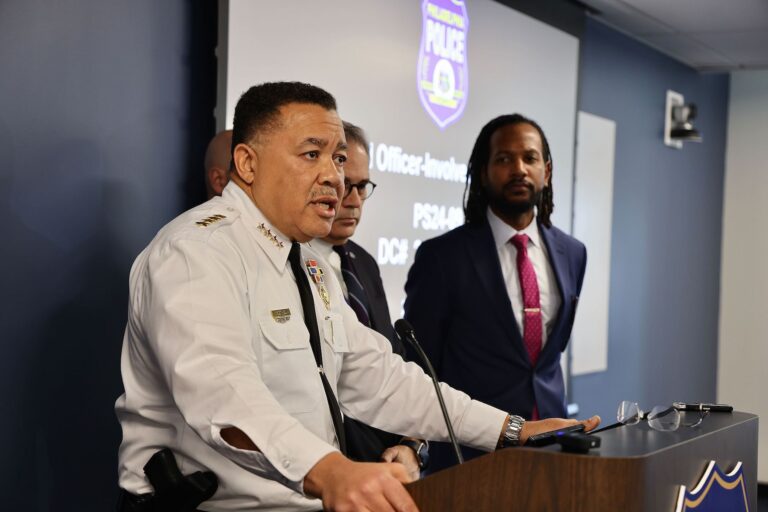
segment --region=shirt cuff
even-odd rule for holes
[[[499,438],[504,426],[508,413],[499,409],[478,401],[472,400],[459,426],[457,434],[461,444],[467,445],[488,452],[494,451],[498,444]]]
[[[214,442],[226,455],[232,461],[242,467],[258,475],[278,482],[299,493],[304,494],[303,485],[305,476],[323,457],[339,450],[298,425],[283,432],[262,446],[257,443],[258,451],[239,449],[226,442],[221,436],[221,429],[232,426],[228,425],[217,426],[213,424],[211,434]],[[252,439],[247,425],[236,426]]]

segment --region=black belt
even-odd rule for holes
[[[124,490],[125,489],[120,489],[120,493],[118,499],[117,512],[165,512],[167,509],[163,506],[157,507],[154,495],[150,493],[138,495],[135,495]],[[192,509],[188,512],[205,512],[198,509]]]

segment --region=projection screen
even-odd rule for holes
[[[373,0],[308,2],[297,0],[262,2],[243,0],[221,0],[220,17],[218,128],[231,127],[234,107],[240,95],[252,85],[266,81],[297,80],[321,86],[336,96],[341,117],[364,128],[371,142],[370,177],[379,187],[365,206],[362,221],[353,239],[374,255],[380,266],[393,320],[402,317],[403,287],[418,244],[463,223],[462,200],[465,185],[466,165],[475,138],[484,124],[500,114],[519,112],[539,122],[549,139],[553,156],[554,224],[569,233],[571,228],[574,137],[576,113],[578,39],[490,0],[474,0],[464,3],[453,0],[397,0],[382,2]]]

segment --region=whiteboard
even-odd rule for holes
[[[572,333],[571,366],[572,377],[607,369],[612,215],[615,142],[616,126],[614,121],[580,111],[577,116],[576,164],[575,169],[573,235],[587,246],[587,267]]]

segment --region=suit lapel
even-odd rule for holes
[[[511,340],[511,344],[523,360],[530,361],[522,341],[522,335],[518,328],[514,315],[501,268],[493,236],[489,225],[486,221],[482,226],[478,226],[469,231],[470,235],[467,246],[476,275],[482,287],[488,298],[489,307],[500,322],[504,331]]]
[[[566,309],[566,300],[571,300],[566,286],[567,282],[566,275],[568,268],[568,258],[561,238],[556,231],[539,224],[539,231],[541,234],[549,256],[549,262],[553,270],[556,280],[561,302],[556,318],[548,338],[550,340],[558,338],[557,334],[561,327],[564,317],[563,313]],[[554,343],[547,342],[544,346],[542,352],[554,350]]]

